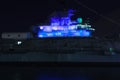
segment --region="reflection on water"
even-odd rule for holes
[[[62,76],[64,75],[56,75],[48,74],[50,75],[45,74],[47,75],[38,75],[35,80],[91,80],[86,77],[88,76],[80,76],[82,75],[77,76],[73,75],[69,75],[65,76],[66,75]]]

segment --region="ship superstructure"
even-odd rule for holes
[[[57,12],[52,15],[50,19],[50,24],[48,25],[41,25],[37,26],[38,28],[37,32],[37,36],[38,38],[53,37],[88,37],[92,36],[92,32],[96,29],[90,27],[92,26],[91,25],[87,23],[82,23],[82,18],[77,18],[77,20],[72,21],[71,18],[71,16],[75,15],[73,14],[74,10],[69,10],[66,12]]]

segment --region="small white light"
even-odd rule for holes
[[[42,25],[40,28],[41,29],[43,29]]]
[[[17,44],[20,45],[22,44],[22,41],[18,41]]]
[[[58,29],[56,25],[55,27],[52,27],[53,30],[57,30]]]

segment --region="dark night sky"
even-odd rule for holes
[[[33,0],[24,1],[20,0],[13,1],[9,0],[10,1],[2,1],[0,4],[0,24],[1,24],[0,28],[0,32],[18,32],[29,31],[29,27],[32,27],[30,26],[35,25],[44,22],[51,13],[57,10],[61,10],[68,9],[72,8],[78,10],[80,12],[80,16],[84,17],[88,17],[91,18],[91,23],[96,25],[98,25],[93,28],[95,28],[97,29],[96,34],[102,35],[104,34],[100,32],[103,31],[103,26],[104,28],[106,27],[106,29],[108,28],[111,29],[106,31],[110,32],[114,28],[115,30],[119,30],[120,28],[120,27],[117,26],[117,28],[112,26],[111,28],[108,27],[108,25],[106,26],[104,27],[104,25],[100,26],[98,26],[100,24],[100,20],[103,21],[98,15],[96,15],[87,9],[79,5],[73,0],[41,0],[37,1]],[[90,8],[94,9],[95,10],[101,14],[106,15],[112,15],[113,19],[114,17],[115,16],[119,16],[120,19],[120,15],[113,15],[115,14],[119,12],[120,12],[120,9],[119,0],[78,0],[81,2],[86,5]],[[105,25],[106,24],[108,24],[110,23],[106,21]],[[115,19],[116,21],[116,18]],[[104,31],[105,33],[105,30]]]

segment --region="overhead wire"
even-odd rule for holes
[[[98,13],[97,11],[91,8],[90,8],[78,0],[74,0],[76,3],[83,7],[87,9],[93,13],[97,15],[110,22],[119,26],[120,28],[120,23],[108,17]]]

